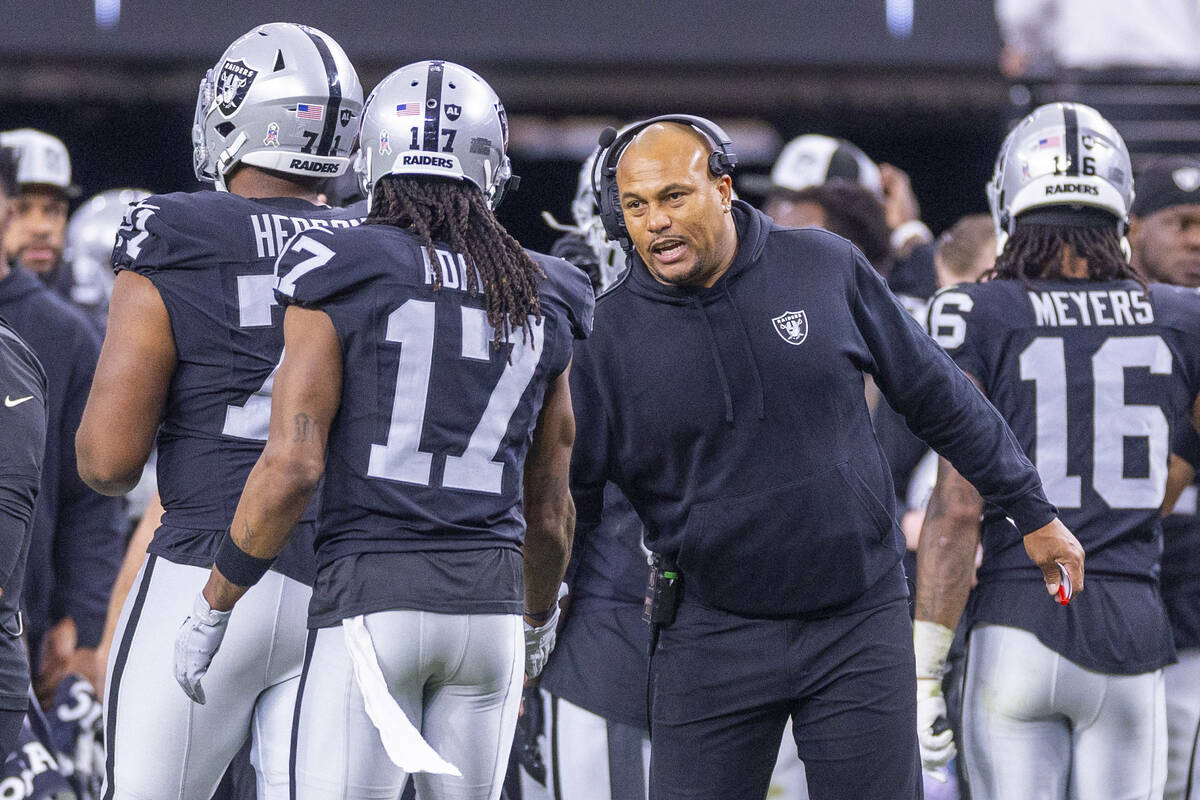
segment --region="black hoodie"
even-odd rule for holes
[[[905,541],[895,521],[894,494],[888,467],[874,434],[864,395],[864,372],[872,375],[890,404],[905,417],[911,429],[945,457],[992,502],[1007,511],[1023,535],[1051,521],[1057,512],[1044,496],[1038,474],[998,412],[901,306],[862,254],[847,241],[823,230],[781,228],[740,200],[733,207],[739,242],[733,265],[710,289],[660,285],[635,255],[626,278],[597,301],[593,337],[576,345],[572,386],[578,428],[571,474],[580,525],[595,524],[606,479],[623,489],[646,524],[647,547],[677,562],[689,592],[711,605],[751,617],[805,616],[889,602],[906,594],[900,563]]]

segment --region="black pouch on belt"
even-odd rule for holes
[[[662,628],[671,625],[675,620],[682,593],[682,577],[674,564],[655,554],[650,557],[650,571],[643,611],[643,619],[654,628]]]

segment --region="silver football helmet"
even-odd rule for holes
[[[432,60],[407,65],[391,73],[371,92],[364,109],[360,142],[364,154],[362,177],[368,197],[376,182],[385,175],[426,175],[450,177],[474,183],[495,208],[512,176],[511,164],[507,156],[508,124],[504,107],[491,87],[476,73],[451,62]]]
[[[363,106],[363,92],[356,73],[344,51],[331,37],[312,27],[291,23],[270,23],[259,26],[233,42],[200,84],[193,128],[194,168],[198,181],[214,182],[219,190],[225,190],[225,176],[238,162],[280,172],[317,177],[336,177],[348,170]]]
[[[602,221],[599,216],[592,184],[592,176],[600,149],[596,148],[584,161],[580,171],[576,191],[571,206],[574,225],[563,224],[547,211],[542,212],[543,218],[552,229],[576,234],[583,238],[598,260],[600,273],[599,291],[603,292],[615,283],[625,271],[627,265],[624,252],[620,245],[608,240]]]
[[[1124,237],[1134,196],[1131,162],[1127,147],[1117,130],[1094,109],[1083,104],[1062,102],[1044,105],[1031,112],[1009,133],[1000,150],[988,191],[989,204],[997,233],[997,249],[1002,251],[1019,215],[1030,210],[1052,206],[1071,206],[1097,208],[1113,214],[1120,236]]]
[[[114,277],[110,264],[110,260],[118,230],[131,206],[150,196],[150,192],[140,189],[114,189],[99,194],[84,202],[71,216],[67,227],[64,259],[70,266],[72,278],[71,299],[79,305],[90,308],[106,306],[112,292]]]

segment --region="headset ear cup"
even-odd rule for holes
[[[630,245],[628,234],[620,208],[619,197],[619,190],[616,183],[615,176],[604,177],[604,186],[602,194],[602,221],[609,239],[627,249]]]
[[[713,178],[718,178],[724,175],[729,174],[732,170],[725,153],[719,150],[716,150],[709,154],[708,165],[708,170]]]

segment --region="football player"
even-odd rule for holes
[[[207,575],[241,489],[266,440],[272,383],[282,350],[282,313],[272,294],[274,261],[288,240],[300,230],[357,226],[364,211],[332,209],[315,203],[324,179],[346,171],[362,105],[362,86],[340,45],[319,30],[287,22],[258,26],[232,44],[200,84],[193,135],[196,176],[216,184],[218,191],[152,196],[129,210],[113,253],[115,277],[104,347],[77,440],[80,472],[93,487],[110,494],[124,493],[136,483],[157,436],[159,489],[165,512],[120,617],[108,663],[106,702],[106,798],[208,799],[250,730],[261,799],[287,797],[287,760],[292,709],[303,659],[305,616],[313,573],[314,509],[299,516],[294,543],[253,592],[262,602],[250,603],[232,619],[226,657],[214,670],[206,705],[193,705],[172,680],[173,640]]]
[[[563,261],[523,251],[491,212],[510,177],[505,111],[496,95],[477,74],[447,61],[425,61],[396,70],[374,90],[366,105],[361,138],[370,197],[368,224],[346,231],[311,230],[293,240],[277,266],[276,295],[285,306],[285,357],[275,379],[269,441],[248,481],[208,582],[178,640],[176,674],[187,695],[203,700],[209,660],[216,671],[229,656],[216,656],[232,607],[249,585],[248,607],[266,602],[255,583],[284,542],[324,472],[317,575],[309,618],[311,630],[293,734],[294,798],[317,800],[395,797],[410,773],[422,798],[498,798],[513,738],[523,676],[537,677],[552,646],[558,615],[557,592],[566,564],[574,518],[567,475],[574,432],[568,377],[573,341],[589,333],[594,299],[586,275]]]
[[[1027,566],[1016,530],[1000,509],[983,503],[974,489],[943,460],[919,544],[915,630],[919,738],[925,767],[943,764],[955,751],[944,717],[940,683],[947,647],[966,600],[978,540],[983,540],[983,558],[970,610],[962,741],[972,796],[979,800],[1161,797],[1167,761],[1163,668],[1174,659],[1171,630],[1159,590],[1160,523],[1172,430],[1190,410],[1200,389],[1200,295],[1163,284],[1146,285],[1128,263],[1124,237],[1134,193],[1129,155],[1119,133],[1094,108],[1058,102],[1038,108],[1018,124],[1001,149],[988,193],[1002,251],[987,282],[953,288],[937,295],[930,309],[930,331],[997,407],[1037,466],[1048,496],[1084,546],[1089,567],[1088,593],[1071,603],[1069,581],[1059,587],[1059,607],[1028,591],[1041,577]]]
[[[3,239],[3,251],[7,258],[24,267],[65,297],[70,278],[60,271],[64,248],[70,200],[78,196],[79,189],[72,184],[69,154],[63,142],[54,136],[32,129],[21,129],[0,133],[0,145],[15,150],[18,160],[18,182],[20,189],[15,199],[12,219]]]
[[[1162,594],[1171,621],[1178,662],[1165,668],[1168,739],[1168,766],[1164,799],[1187,800],[1197,779],[1197,732],[1200,728],[1200,581],[1200,514],[1197,485],[1192,483],[1169,509],[1163,520]],[[1137,177],[1138,192],[1132,208],[1129,238],[1135,267],[1152,279],[1181,286],[1200,287],[1200,158],[1176,157],[1149,164]]]

